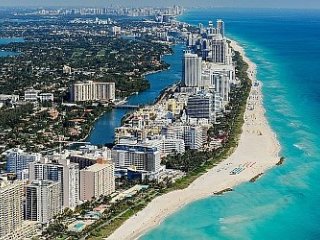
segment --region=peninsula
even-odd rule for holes
[[[275,134],[269,125],[265,115],[265,110],[263,106],[263,98],[261,89],[262,85],[256,78],[256,65],[246,56],[243,48],[235,41],[231,41],[231,45],[234,50],[240,52],[243,58],[248,65],[247,73],[253,84],[252,85],[244,116],[244,122],[238,146],[232,154],[227,158],[198,178],[185,189],[172,191],[156,198],[151,202],[141,211],[129,219],[108,238],[113,240],[126,239],[136,239],[151,229],[157,226],[167,217],[171,214],[177,211],[187,204],[200,199],[214,195],[215,193],[229,188],[233,188],[238,185],[251,179],[257,175],[264,172],[274,166],[279,162],[279,157],[280,147]],[[238,167],[245,169],[239,174],[230,174],[231,171]]]

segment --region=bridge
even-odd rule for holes
[[[121,109],[136,109],[140,107],[140,105],[135,105],[125,104],[121,104],[119,105],[114,105],[114,108]]]

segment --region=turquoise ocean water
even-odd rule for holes
[[[140,238],[144,240],[161,239],[253,239],[261,240],[268,239],[320,239],[320,153],[319,147],[320,143],[320,78],[319,74],[320,64],[320,11],[284,10],[223,10],[197,10],[186,13],[180,20],[193,24],[203,23],[220,18],[225,19],[227,36],[240,42],[244,47],[248,56],[258,67],[258,79],[264,83],[263,91],[267,117],[281,144],[281,155],[285,156],[286,160],[283,166],[273,168],[255,183],[245,183],[237,187],[234,191],[218,197],[211,197],[191,203],[168,218],[160,225]]]

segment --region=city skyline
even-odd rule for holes
[[[107,1],[103,0],[96,0],[88,2],[83,0],[75,1],[77,0],[70,0],[66,1],[58,0],[47,0],[43,1],[39,0],[26,0],[22,2],[15,0],[4,0],[0,3],[0,7],[68,7],[114,7],[118,6],[133,7],[165,7],[173,5],[181,5],[185,7],[200,7],[198,8],[207,7],[229,7],[240,8],[238,7],[247,8],[297,8],[306,9],[313,8],[320,9],[320,2],[316,0],[298,1],[300,0],[285,0],[262,2],[258,0],[218,0],[212,1],[206,0],[196,3],[190,0],[171,0],[155,1],[153,0],[149,1],[145,0],[131,1],[118,0],[120,1],[111,0]]]

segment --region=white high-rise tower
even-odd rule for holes
[[[183,58],[183,68],[182,70],[183,74],[182,81],[182,85],[186,87],[197,87],[201,86],[201,82],[202,64],[202,58],[197,55],[198,54],[193,54],[189,51],[186,51]]]
[[[218,19],[217,22],[217,33],[222,35],[223,38],[225,34],[224,23],[221,19]]]

